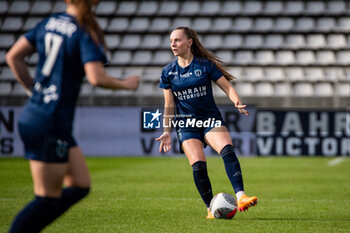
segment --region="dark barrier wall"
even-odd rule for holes
[[[313,112],[292,110],[286,111],[279,111],[259,110],[256,116],[256,139],[258,155],[289,155],[293,156],[306,155],[314,156],[315,155],[331,156],[342,155],[350,155],[350,113],[346,111],[311,111]]]
[[[258,155],[262,156],[275,155],[285,155],[292,156],[307,155],[311,156],[318,155],[329,156],[350,155],[350,113],[346,111],[314,111],[310,112],[293,110],[286,111],[260,110],[253,107],[248,108],[250,115],[246,117],[240,114],[231,106],[221,106],[220,110],[229,130],[238,155]],[[163,107],[152,107],[148,108],[138,107],[79,107],[76,113],[74,134],[85,155],[90,156],[161,156],[165,155],[158,152],[159,143],[154,140],[162,134],[162,128],[149,130],[144,127],[151,124],[158,125],[157,118],[153,119],[154,113],[163,113]],[[0,107],[0,156],[23,156],[23,146],[18,133],[17,122],[21,107]],[[173,133],[173,149],[165,156],[179,154],[179,146],[174,132]],[[208,147],[204,151],[208,155],[217,153]],[[159,121],[164,117],[159,114]]]
[[[137,107],[78,107],[75,115],[74,136],[86,156],[162,156],[166,154],[159,153],[159,143],[154,140],[162,134],[162,128],[151,130],[147,130],[143,128],[144,124],[156,124],[157,120],[161,121],[163,115],[159,115],[159,119],[155,119],[151,122],[153,117],[152,113],[158,112],[163,114],[163,107],[153,107],[149,108]],[[255,111],[254,107],[248,109],[251,113],[250,117],[240,117],[240,114],[231,106],[229,107],[219,107],[230,131],[231,136],[236,148],[237,154],[242,155],[256,155],[255,136],[254,129]],[[0,107],[0,156],[22,156],[24,152],[22,143],[17,128],[17,123],[21,108],[19,107]],[[179,146],[174,131],[172,135],[173,146],[171,151],[165,155],[168,156],[179,154]],[[217,154],[208,147],[205,150],[206,154]],[[148,123],[145,117],[151,117]]]

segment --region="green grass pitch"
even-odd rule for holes
[[[237,213],[233,220],[205,220],[206,210],[194,185],[192,175],[192,170],[185,158],[141,158],[91,158],[87,159],[93,182],[92,190],[88,197],[73,207],[66,213],[42,232],[74,233],[103,232],[177,232],[181,233],[194,232],[328,232],[350,232],[350,159],[345,159],[332,167],[328,164],[334,158],[315,158],[266,157],[240,158],[247,194],[259,196],[259,204],[243,213]],[[13,217],[33,196],[32,191],[32,184],[27,160],[22,159],[0,159],[0,232],[6,232]],[[234,193],[226,176],[222,160],[218,157],[208,157],[208,170],[214,193],[223,192]]]

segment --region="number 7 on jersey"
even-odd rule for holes
[[[46,59],[41,72],[44,76],[48,76],[50,75],[56,60],[60,48],[63,41],[63,37],[59,35],[50,32],[45,34],[45,39],[44,37],[45,45],[45,51]]]

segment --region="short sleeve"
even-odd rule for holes
[[[82,32],[80,44],[80,56],[82,60],[83,65],[89,62],[97,61],[101,61],[104,65],[107,61],[106,56],[102,45],[97,45],[92,38],[91,35],[86,32]]]
[[[32,46],[36,47],[36,37],[38,28],[40,24],[39,22],[38,24],[24,35],[24,36],[32,45]]]
[[[167,75],[165,70],[163,69],[160,79],[159,88],[165,89],[169,89],[171,88],[171,84],[169,78],[169,76]]]
[[[207,69],[209,76],[212,80],[216,82],[219,78],[223,76],[223,73],[218,69],[216,65],[211,62],[208,62]]]

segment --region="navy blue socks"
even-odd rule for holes
[[[84,188],[72,187],[68,187],[63,189],[62,194],[60,201],[60,203],[57,209],[57,215],[56,219],[58,217],[71,207],[73,205],[85,197],[89,192],[90,188]]]
[[[224,163],[226,172],[229,179],[234,189],[235,193],[239,192],[240,191],[244,191],[243,180],[240,165],[237,157],[234,151],[234,150],[233,146],[228,144],[221,150],[220,155],[222,156]]]
[[[192,164],[194,181],[198,191],[200,194],[207,208],[209,208],[211,199],[213,198],[212,190],[210,181],[207,172],[207,167],[206,162],[202,161],[197,161],[193,165]]]
[[[35,197],[17,216],[13,222],[11,227],[8,233],[36,233],[41,231],[47,224],[46,224],[49,220],[51,216],[55,214],[55,211],[59,203],[60,198],[51,198],[35,196]]]
[[[61,215],[73,205],[87,195],[89,191],[89,188],[78,188],[68,187],[63,190],[61,198],[54,198],[35,196],[35,199],[30,202],[17,216],[13,222],[11,227],[8,233],[35,233],[39,232],[48,225]]]

